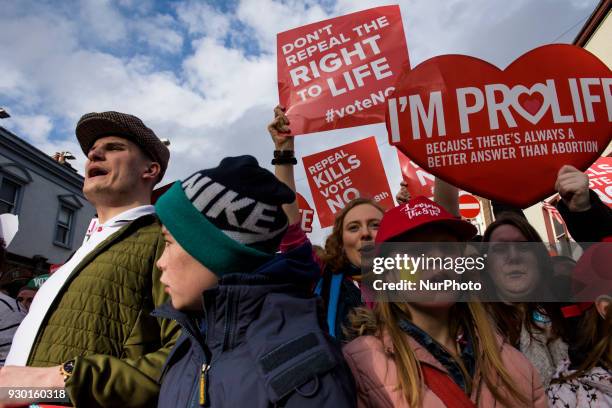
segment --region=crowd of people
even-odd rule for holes
[[[522,295],[526,292],[546,293],[552,279],[573,281],[575,273],[589,277],[590,269],[570,258],[553,260],[539,235],[519,210],[499,215],[480,237],[473,225],[458,216],[458,188],[437,179],[433,198],[411,197],[403,184],[396,198],[399,205],[386,211],[369,197],[349,202],[336,216],[333,228],[323,247],[313,246],[301,228],[293,166],[297,163],[290,122],[279,105],[268,128],[274,147],[274,174],[262,167],[253,156],[226,157],[214,168],[200,170],[176,182],[152,205],[152,192],[167,168],[171,153],[150,128],[135,116],[114,112],[84,114],[76,126],[76,136],[87,158],[83,192],[96,209],[99,227],[86,237],[81,247],[37,290],[26,317],[17,301],[0,297],[0,301],[19,316],[19,329],[2,338],[2,347],[11,348],[0,372],[0,389],[32,387],[65,390],[64,404],[80,407],[277,407],[612,407],[612,292],[606,287],[586,303],[535,301]],[[453,244],[458,257],[470,253],[488,256],[484,274],[496,291],[496,301],[459,301],[450,296],[439,301],[370,301],[363,297],[365,260],[376,244],[424,242],[435,252],[436,245]],[[570,166],[562,166],[555,187],[560,195],[559,209],[573,237],[580,242],[612,241],[612,212],[589,188],[587,175]],[[593,267],[610,272],[610,247],[584,244],[584,255]],[[0,403],[15,403],[0,395]]]

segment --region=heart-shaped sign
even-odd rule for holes
[[[388,99],[387,124],[390,142],[427,171],[463,189],[488,198],[523,208],[538,202],[553,193],[557,172],[562,165],[569,164],[584,171],[598,158],[608,145],[612,137],[612,73],[604,63],[584,49],[570,45],[555,44],[537,48],[521,56],[503,71],[483,60],[467,56],[449,55],[435,57],[400,75],[394,94]]]

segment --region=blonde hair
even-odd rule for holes
[[[399,322],[402,318],[410,320],[410,315],[407,305],[403,303],[380,302],[372,310],[362,307],[353,310],[349,317],[350,327],[345,328],[345,333],[348,338],[352,338],[362,335],[374,335],[382,339],[383,333],[387,333],[394,347],[399,387],[406,402],[413,407],[421,406],[421,391],[424,381],[420,363],[406,340],[406,335],[399,326]],[[480,370],[483,378],[494,397],[506,405],[513,405],[512,400],[524,405],[529,402],[517,388],[510,374],[503,363],[494,330],[487,313],[482,304],[474,302],[455,304],[451,310],[451,315],[458,316],[450,332],[456,334],[460,326],[469,332],[473,341],[476,363]],[[472,388],[472,379],[467,379],[468,390]],[[465,375],[467,373],[462,363],[458,361],[460,367]],[[501,380],[501,388],[497,381],[497,374]]]

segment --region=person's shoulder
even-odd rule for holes
[[[515,374],[519,373],[523,376],[530,377],[537,371],[529,359],[520,351],[505,341],[501,343],[500,355],[505,366],[508,367],[512,376],[513,371]]]
[[[140,227],[145,227],[156,228],[161,229],[161,222],[159,218],[156,213],[148,213],[150,214],[145,214],[133,220],[132,223]]]
[[[161,235],[161,228],[162,226],[160,221],[156,214],[147,214],[135,219],[130,223],[129,227],[137,237],[143,238],[149,235],[156,236]]]
[[[4,301],[8,302],[10,301],[15,302],[16,300],[10,296],[4,293],[5,292],[0,292],[0,304],[4,303],[2,302]]]
[[[348,343],[343,347],[343,354],[351,356],[361,356],[365,354],[385,354],[385,348],[383,343],[381,339],[376,336],[372,335],[363,335],[365,336],[360,336]]]
[[[16,299],[15,299],[4,293],[0,292],[0,312],[4,315],[8,313],[15,312],[19,311],[19,307],[17,302]]]
[[[372,389],[386,388],[388,386],[395,387],[398,383],[396,364],[389,346],[386,346],[384,341],[378,337],[373,335],[365,335],[357,338],[346,345],[343,349],[344,356],[360,389],[366,392]]]

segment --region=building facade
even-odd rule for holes
[[[13,290],[34,276],[49,272],[50,264],[62,264],[80,246],[88,226],[95,213],[95,209],[85,198],[82,192],[83,178],[69,164],[61,164],[44,153],[4,128],[0,126],[0,213],[13,213],[19,216],[19,229],[15,237],[7,248],[7,259],[1,271],[0,284]]]

